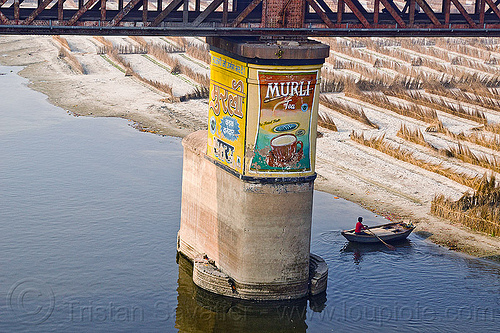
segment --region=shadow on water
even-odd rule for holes
[[[433,234],[433,233],[426,231],[415,231],[414,234],[415,234],[421,238],[424,239],[426,239],[432,236]]]
[[[352,255],[354,264],[358,264],[361,263],[364,255],[380,252],[391,252],[394,250],[390,250],[382,243],[362,243],[348,242],[340,249],[340,253],[346,255]],[[398,254],[401,255],[410,254],[413,249],[413,245],[411,240],[407,239],[394,242],[390,242],[396,249],[393,251],[398,251]]]
[[[307,332],[306,318],[308,299],[304,298],[299,300],[274,302],[259,302],[233,299],[208,292],[196,286],[192,280],[192,263],[182,255],[178,255],[179,272],[177,305],[176,312],[176,327],[182,332],[281,332]],[[324,309],[326,301],[326,292],[309,299],[309,305],[312,311],[320,312]]]

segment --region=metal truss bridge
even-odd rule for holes
[[[214,36],[224,37],[235,36],[303,37],[310,36],[393,36],[397,37],[414,36],[500,36],[500,0],[369,0],[361,2],[356,0],[83,0],[0,0],[0,34],[45,34],[104,35],[151,35]]]

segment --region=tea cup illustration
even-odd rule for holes
[[[276,161],[281,163],[290,161],[302,152],[303,146],[302,141],[299,141],[295,135],[287,133],[288,134],[282,134],[275,137],[270,141],[271,150],[270,152],[273,156]]]

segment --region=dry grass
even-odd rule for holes
[[[386,109],[403,116],[410,117],[431,124],[438,122],[438,117],[436,111],[426,108],[424,108],[414,103],[400,103],[389,100],[384,94],[378,93],[365,93],[355,89],[350,89],[344,93],[346,96],[358,99],[364,102],[369,103],[381,108]]]
[[[105,52],[111,60],[119,64],[127,76],[132,76],[140,81],[157,89],[171,96],[174,101],[185,101],[191,99],[208,97],[209,91],[209,80],[208,76],[197,73],[188,67],[180,64],[178,60],[172,57],[168,52],[168,46],[162,47],[155,44],[149,44],[143,39],[139,37],[133,38],[139,45],[138,47],[133,45],[124,47],[114,47],[111,42],[102,37],[94,37],[95,39],[104,44],[103,48],[99,48],[98,52],[100,51]],[[123,58],[120,54],[124,52],[128,55],[130,50],[136,50],[140,54],[148,53],[169,66],[173,75],[184,74],[201,84],[201,87],[195,87],[193,92],[179,97],[174,97],[172,86],[158,81],[148,79],[142,76],[133,69],[130,63]]]
[[[398,132],[397,131],[397,136],[402,138],[406,140],[423,146],[434,150],[438,150],[436,148],[426,141],[422,132],[418,129],[414,129],[414,130],[408,127],[404,124],[402,124]]]
[[[470,88],[468,92],[463,91],[458,89],[447,89],[442,86],[435,84],[428,84],[424,89],[429,93],[439,95],[463,102],[476,105],[498,111],[500,111],[500,101],[492,96],[481,96],[481,92],[479,92],[475,89]]]
[[[180,100],[181,102],[186,101],[192,99],[200,99],[207,98],[209,95],[209,88],[207,87],[201,86],[197,86],[192,93],[189,93],[184,95],[180,97]]]
[[[208,88],[210,83],[210,79],[208,75],[198,73],[192,69],[188,66],[181,64],[165,47],[154,44],[147,44],[147,53],[170,67],[172,74],[183,74],[195,81],[203,87]]]
[[[137,73],[133,71],[133,76],[139,80],[169,95],[173,98],[173,101],[179,100],[180,102],[180,98],[175,98],[173,94],[172,87],[164,83],[157,81],[152,80],[145,78]]]
[[[473,153],[463,142],[468,142],[500,152],[500,136],[481,133],[479,129],[500,135],[500,124],[489,124],[485,113],[479,107],[495,111],[500,111],[500,88],[500,78],[494,66],[500,63],[500,58],[491,52],[500,52],[500,45],[495,38],[473,38],[465,40],[461,38],[436,39],[424,38],[390,39],[382,38],[329,38],[324,40],[336,54],[327,59],[336,71],[324,70],[319,92],[343,92],[349,97],[395,113],[423,121],[431,125],[427,128],[445,135],[459,143],[448,149],[438,149],[425,140],[424,133],[417,129],[412,129],[403,123],[397,135],[406,140],[428,148],[437,153],[456,158],[462,162],[477,165],[500,173],[500,162],[494,154]],[[443,217],[458,221],[475,229],[496,235],[500,234],[500,210],[499,206],[500,190],[496,189],[496,194],[484,195],[485,182],[471,175],[417,158],[409,151],[385,139],[383,135],[370,140],[353,132],[351,136],[354,141],[380,151],[397,159],[411,163],[423,169],[446,177],[456,182],[479,191],[473,195],[464,194],[459,207],[444,204],[445,198],[433,201],[433,212]],[[456,134],[445,128],[438,118],[436,110],[479,123],[476,131]],[[337,111],[355,118],[361,108],[322,97],[322,103]],[[486,201],[478,198],[488,198],[487,204],[464,211],[465,202]],[[397,97],[406,101],[400,102],[387,96]],[[464,102],[478,107],[463,106]],[[424,89],[427,94],[419,90]]]
[[[448,50],[444,50],[434,47],[436,40],[424,39],[397,39],[394,41],[384,43],[382,39],[374,40],[366,38],[361,42],[368,49],[392,58],[398,59],[404,62],[403,64],[387,59],[379,58],[378,62],[381,67],[389,68],[400,74],[417,78],[426,82],[439,82],[444,86],[449,86],[451,77],[454,80],[453,84],[466,91],[470,91],[479,87],[497,87],[500,83],[500,75],[491,75],[491,66],[484,65],[480,62],[468,60],[463,57],[451,56]],[[374,61],[374,55],[363,55],[362,49],[355,52],[347,50],[346,52],[351,56],[370,62]],[[431,58],[423,56],[416,56],[414,53],[425,55],[444,60],[451,63],[449,65],[445,64]],[[484,73],[471,73],[463,66],[476,69]],[[426,68],[430,68],[442,74],[427,71]],[[345,49],[348,45],[343,45]]]
[[[112,50],[116,51],[119,54],[146,54],[148,50],[140,46],[130,45],[125,45],[119,44],[121,45],[114,46],[110,48],[107,46],[102,46],[98,48],[97,53],[98,54],[106,54]]]
[[[321,112],[322,113],[318,113],[318,126],[320,126],[324,128],[326,128],[332,131],[338,131],[338,130],[334,122],[333,118],[331,118],[331,116],[325,113]]]
[[[320,103],[325,106],[333,110],[349,117],[369,126],[373,128],[378,128],[378,126],[370,121],[365,114],[362,108],[352,106],[346,103],[342,103],[338,101],[333,98],[329,98],[323,95],[320,95]]]
[[[320,93],[331,92],[340,92],[344,91],[346,84],[355,84],[355,80],[352,78],[345,75],[340,74],[338,71],[324,70],[321,74],[320,89]]]
[[[476,109],[471,110],[463,107],[461,105],[448,102],[442,97],[438,97],[426,94],[422,94],[421,92],[412,90],[396,89],[386,89],[383,94],[404,99],[410,102],[415,102],[421,105],[448,113],[462,118],[471,120],[483,124],[487,122],[486,116],[480,111]]]
[[[496,134],[500,134],[500,124],[485,124],[484,129],[491,132]]]
[[[197,45],[191,44],[193,45],[188,45],[186,48],[186,53],[190,56],[202,61],[206,63],[206,64],[210,64],[211,60],[211,55],[210,57],[209,49],[207,45],[199,44],[195,44]]]
[[[491,58],[491,52],[480,48],[475,47],[471,44],[476,42],[470,39],[458,38],[440,38],[435,41],[435,45],[448,50],[481,60],[486,61]]]
[[[58,35],[54,35],[53,37],[52,35],[53,40],[55,41],[63,47],[69,51],[71,51],[71,49],[66,39],[67,38],[62,37]]]
[[[467,163],[480,166],[484,168],[489,169],[496,172],[500,172],[500,163],[499,159],[494,156],[489,157],[483,154],[479,155],[475,154],[471,151],[469,147],[465,146],[458,142],[457,146],[450,147],[447,149],[449,153],[448,156],[454,157],[459,159]]]
[[[186,38],[182,37],[169,37],[169,39],[175,42],[185,53],[194,58],[202,61],[206,63],[206,64],[210,64],[211,58],[209,52],[209,48],[207,44],[203,43],[196,43],[191,41]]]
[[[441,195],[434,197],[431,204],[431,213],[437,216],[453,221],[458,222],[474,230],[487,233],[492,236],[496,236],[500,235],[500,188],[497,184],[494,175],[489,178],[485,175],[477,188],[473,194],[465,193],[458,201],[453,201]]]
[[[417,166],[423,169],[446,177],[456,182],[472,188],[478,187],[478,182],[476,178],[462,173],[457,172],[449,168],[445,168],[440,164],[434,164],[415,158],[412,152],[405,150],[400,147],[390,143],[385,140],[383,135],[377,138],[366,139],[362,133],[358,134],[353,131],[351,135],[351,139],[356,142],[384,153],[399,160],[407,162]]]
[[[477,132],[481,129],[479,129],[469,134],[466,134],[462,132],[457,134],[450,131],[440,122],[433,127],[433,131],[436,132],[442,133],[450,137],[455,140],[460,141],[464,141],[473,143],[493,150],[500,151],[500,137],[495,136],[493,137],[489,137],[485,135]],[[482,130],[489,124],[485,126],[481,126]]]
[[[428,144],[424,139],[422,133],[409,130],[403,125],[397,135],[411,141],[428,147],[430,146],[435,150],[448,157],[453,157],[470,164],[477,165],[496,172],[500,172],[500,162],[498,158],[494,156],[489,157],[483,154],[479,155],[472,152],[469,147],[465,146],[458,141],[456,146],[451,146],[447,149],[437,149]],[[433,131],[443,133],[457,140],[461,140],[470,142],[487,147],[492,149],[496,149],[500,148],[500,140],[497,138],[488,140],[488,139],[475,133],[468,135],[462,133],[458,134],[453,133],[443,126],[441,122],[433,126]]]
[[[113,49],[113,45],[112,42],[101,36],[94,36],[93,38],[97,41],[102,44],[108,49]]]
[[[79,74],[85,74],[85,71],[82,65],[78,60],[67,48],[63,47],[61,47],[59,51],[58,57],[66,62],[70,67],[73,71]]]

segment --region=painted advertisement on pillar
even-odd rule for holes
[[[281,173],[287,176],[293,173],[306,173],[311,171],[311,124],[312,110],[314,103],[315,90],[318,77],[318,69],[309,71],[290,71],[282,72],[258,71],[258,85],[260,106],[258,127],[255,142],[254,154],[250,166],[250,171],[258,173]]]
[[[221,163],[240,173],[243,173],[244,161],[245,128],[247,101],[247,75],[248,69],[245,63],[236,60],[218,53],[211,51],[211,74],[209,100],[209,125],[207,151],[207,155],[217,160]]]

